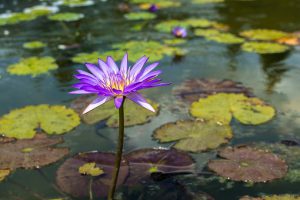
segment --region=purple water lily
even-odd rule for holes
[[[141,106],[151,111],[155,112],[154,108],[150,105],[142,95],[137,92],[140,90],[156,87],[169,85],[169,83],[161,83],[157,76],[162,73],[160,70],[152,71],[159,65],[158,61],[149,65],[144,69],[143,68],[148,59],[146,56],[141,57],[132,67],[128,67],[128,56],[126,52],[121,62],[120,69],[116,64],[112,57],[108,56],[106,62],[100,59],[98,60],[99,66],[93,64],[87,63],[85,65],[90,72],[79,70],[75,77],[80,81],[72,86],[78,90],[70,92],[72,94],[96,94],[99,96],[84,110],[83,114],[88,112],[110,100],[114,99],[115,106],[119,109],[123,102],[125,97],[131,100]]]
[[[187,36],[187,31],[184,27],[176,26],[178,27],[174,27],[172,30],[172,34],[176,37],[183,38]]]
[[[157,5],[155,4],[151,4],[151,5],[148,9],[149,12],[155,12],[159,9]]]

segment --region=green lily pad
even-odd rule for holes
[[[0,182],[4,180],[10,173],[10,170],[6,169],[2,170],[0,168]]]
[[[73,58],[72,56],[72,61],[78,63],[87,63],[85,62],[92,63],[97,63],[99,58],[102,58],[103,54],[100,53],[95,51],[96,52],[88,53],[80,53],[76,54]]]
[[[208,120],[213,120],[223,124],[229,124],[233,116],[240,122],[244,124],[258,125],[270,121],[275,115],[275,109],[261,100],[257,98],[249,98],[242,94],[230,94],[220,93],[213,95],[209,96],[206,98],[202,98],[198,101],[193,103],[190,108],[190,112],[192,116]]]
[[[300,196],[293,195],[287,194],[283,194],[285,195],[274,195],[259,197],[255,197],[245,196],[239,199],[242,200],[300,200]]]
[[[221,33],[219,30],[213,29],[196,29],[195,31],[194,29],[194,33],[197,37],[198,36],[206,37],[213,36],[217,35]]]
[[[157,31],[163,32],[167,32],[170,33],[174,27],[178,26],[186,28],[191,28],[189,27],[196,28],[205,28],[213,26],[216,22],[205,19],[199,18],[190,18],[192,19],[180,20],[170,20],[161,22],[154,26]]]
[[[84,18],[84,14],[78,13],[66,12],[64,13],[60,13],[49,16],[48,19],[55,21],[64,21],[66,22],[77,21],[83,18]]]
[[[123,51],[122,53],[123,55],[123,52],[128,52],[129,56],[129,60],[133,62],[137,60],[141,57],[145,55],[149,56],[150,61],[155,61],[160,60],[165,56],[171,56],[178,55],[178,54],[183,52],[181,48],[165,45],[155,41],[138,41],[132,40],[134,41],[130,41],[122,43],[113,44],[112,47],[119,50]]]
[[[106,120],[106,124],[110,127],[118,127],[118,109],[116,109],[113,101],[110,101],[91,111],[83,115],[81,114],[88,105],[95,97],[93,96],[82,96],[75,100],[70,106],[79,113],[83,121],[88,124],[94,124],[100,121]],[[148,101],[153,107],[157,111],[154,113],[140,106],[129,100],[126,100],[124,107],[125,119],[125,126],[130,126],[142,124],[146,123],[159,113],[159,105],[156,103],[149,100]]]
[[[205,36],[205,39],[213,41],[220,43],[229,44],[239,44],[244,42],[245,40],[242,38],[236,36],[230,33],[221,33],[213,35]]]
[[[59,168],[57,172],[56,180],[57,184],[62,191],[75,197],[89,197],[89,191],[91,190],[95,197],[103,197],[107,196],[111,184],[114,168],[115,156],[113,153],[95,152],[89,152],[85,153],[80,153],[72,157],[67,159]],[[129,168],[128,163],[125,159],[122,159],[117,183],[117,187],[123,184],[129,172]],[[89,163],[95,163],[94,167],[100,169],[104,172],[96,176],[92,176],[88,174],[83,175],[79,171],[81,167]],[[89,185],[92,185],[90,190]]]
[[[215,122],[211,121],[194,121],[178,121],[174,123],[168,123],[155,130],[153,137],[163,143],[168,142],[177,142],[173,147],[180,150],[188,151],[193,152],[197,152],[204,151],[217,148],[222,144],[227,143],[232,137],[232,131],[230,125],[221,125]]]
[[[225,1],[223,0],[192,0],[192,3],[197,4],[206,4],[217,3],[221,3]]]
[[[44,134],[37,134],[34,138],[30,139],[17,140],[16,142],[12,142],[8,143],[0,144],[0,150],[1,154],[0,161],[0,169],[7,169],[14,170],[18,168],[27,168],[25,169],[37,168],[53,163],[59,160],[65,156],[69,153],[69,148],[54,147],[54,145],[64,142],[61,137],[51,137],[51,138]],[[24,149],[31,149],[31,151],[24,151]]]
[[[247,38],[254,40],[275,40],[284,37],[288,36],[288,33],[281,31],[276,30],[260,29],[252,29],[254,30],[249,30],[241,32],[240,35]]]
[[[181,84],[173,89],[172,93],[188,103],[194,103],[192,102],[197,101],[201,98],[205,98],[209,96],[210,95],[220,93],[241,93],[245,95],[246,96],[251,97],[255,96],[252,93],[251,89],[246,87],[241,83],[230,80],[226,80],[208,79],[203,78],[201,79],[190,79],[186,80]]]
[[[257,53],[262,54],[263,54],[282,53],[289,50],[289,47],[285,45],[281,44],[265,42],[247,42],[242,45],[242,48],[244,51]]]
[[[48,134],[62,134],[67,132],[71,130],[80,124],[80,119],[76,112],[64,106],[57,105],[53,106],[45,105],[39,105],[35,106],[26,106],[26,107],[14,110],[0,118],[0,133],[8,137],[18,138],[16,139],[33,138],[36,134],[36,129],[41,129]]]
[[[173,46],[174,45],[179,45],[183,44],[187,42],[187,40],[178,38],[174,38],[176,39],[167,39],[163,41],[164,43],[164,44]]]
[[[285,162],[285,161],[278,157],[277,155],[264,150],[255,149],[247,146],[240,146],[238,147],[228,147],[224,149],[219,152],[219,156],[223,158],[220,159],[212,160],[208,163],[208,168],[216,173],[221,176],[235,181],[256,182],[265,182],[284,177],[286,175],[288,167]]]
[[[92,0],[62,0],[61,4],[62,2],[62,6],[63,5],[71,7],[78,7],[85,6],[89,6],[94,4],[94,1]]]
[[[13,64],[9,66],[8,66],[7,70],[10,74],[19,75],[30,75],[34,77],[35,76],[46,73],[50,70],[54,70],[58,68],[58,66],[55,62],[55,59],[51,57],[28,57],[30,58],[25,58],[19,61],[19,63]]]
[[[142,0],[145,2],[141,2],[143,3],[139,4],[139,8],[143,10],[147,10],[154,4],[159,8],[157,9],[161,9],[168,8],[177,7],[181,6],[181,2],[175,1],[171,1],[167,0],[158,2],[155,2],[149,3],[149,1]]]
[[[94,176],[98,176],[104,173],[104,172],[101,168],[97,167],[95,162],[89,162],[91,163],[86,163],[80,167],[79,166],[79,170],[78,168],[80,174],[85,175]]]
[[[23,44],[23,48],[30,49],[37,49],[42,48],[46,46],[46,44],[40,41],[34,41],[30,42],[27,42]]]
[[[129,20],[148,20],[155,19],[156,17],[156,15],[152,13],[148,12],[130,12],[132,13],[125,14],[124,17]]]

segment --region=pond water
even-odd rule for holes
[[[75,7],[60,5],[50,0],[0,0],[0,13],[21,12],[26,8],[38,5],[54,5],[62,12],[74,12],[84,14],[84,18],[73,22],[51,21],[45,15],[32,20],[0,25],[0,106],[0,117],[12,110],[30,105],[48,104],[69,106],[78,96],[68,94],[76,80],[73,76],[78,68],[83,69],[83,64],[71,60],[77,53],[91,53],[96,51],[103,55],[108,51],[117,51],[111,45],[131,41],[156,41],[162,44],[165,39],[174,39],[170,33],[156,31],[155,25],[166,20],[177,19],[181,21],[190,18],[202,18],[221,23],[230,28],[225,31],[238,35],[241,31],[253,29],[273,29],[291,33],[300,31],[300,2],[296,0],[227,0],[218,3],[196,4],[186,0],[181,0],[181,6],[159,9],[155,14],[157,18],[148,20],[128,20],[123,16],[127,13],[120,11],[120,1],[94,0],[94,4],[89,6]],[[251,88],[254,95],[276,108],[276,116],[266,123],[259,125],[244,125],[235,119],[230,122],[234,136],[227,144],[209,151],[190,153],[197,164],[197,175],[183,174],[170,177],[162,181],[146,184],[141,187],[132,187],[120,188],[120,192],[125,191],[122,199],[187,199],[179,195],[187,189],[194,193],[203,192],[218,200],[229,200],[240,199],[243,195],[256,196],[278,194],[300,194],[300,170],[293,180],[284,178],[265,183],[247,183],[221,178],[206,167],[209,159],[216,159],[217,152],[224,147],[245,144],[276,144],[283,140],[300,141],[300,95],[299,91],[300,75],[300,45],[293,46],[285,53],[265,54],[243,51],[238,44],[223,44],[197,36],[193,33],[194,29],[189,28],[186,42],[175,47],[185,50],[185,56],[162,55],[159,67],[163,72],[160,76],[165,82],[172,82],[171,86],[147,90],[142,94],[161,105],[158,116],[153,117],[150,122],[126,128],[125,153],[142,148],[162,147],[169,148],[173,143],[160,143],[152,137],[153,131],[162,125],[179,120],[193,119],[189,113],[189,105],[174,95],[174,89],[188,79],[214,79],[219,80],[228,79],[242,83],[246,87]],[[24,200],[62,198],[83,199],[65,195],[58,191],[56,184],[56,172],[66,159],[80,152],[96,151],[109,152],[115,151],[117,140],[117,129],[108,127],[103,121],[92,125],[83,123],[63,135],[64,142],[58,146],[70,148],[70,154],[57,162],[38,169],[16,169],[0,185],[0,200],[20,199]],[[21,58],[52,56],[59,67],[46,73],[35,76],[27,75],[21,76],[9,73],[8,66],[19,62]],[[45,47],[34,50],[23,48],[23,43],[37,40],[46,43]],[[127,3],[133,11],[139,11],[137,4]],[[149,52],[155,55],[156,47]],[[295,159],[295,163],[300,163],[300,157]],[[4,150],[0,156],[4,156]]]

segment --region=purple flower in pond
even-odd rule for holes
[[[155,4],[151,4],[151,5],[148,9],[149,12],[156,12],[158,10],[158,6]]]
[[[187,31],[184,27],[176,26],[178,27],[174,27],[172,31],[172,34],[176,37],[183,38],[187,36]]]
[[[93,64],[87,63],[85,65],[89,71],[78,70],[78,74],[74,76],[80,81],[72,86],[78,90],[70,92],[72,94],[96,94],[99,96],[84,110],[83,114],[88,112],[110,100],[114,100],[116,108],[120,108],[123,102],[125,97],[131,100],[141,106],[151,111],[155,112],[154,108],[150,105],[142,95],[138,93],[139,90],[156,87],[169,85],[171,83],[161,83],[157,76],[162,72],[159,70],[152,71],[158,66],[158,62],[153,63],[142,69],[148,59],[146,56],[141,57],[132,67],[128,67],[128,56],[126,52],[122,60],[119,68],[111,56],[108,56],[106,62],[100,59],[98,61],[99,67]]]

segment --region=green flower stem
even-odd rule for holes
[[[89,186],[89,200],[93,200],[93,192],[92,188],[93,182],[93,177],[90,177]]]
[[[125,98],[120,108],[119,109],[119,132],[118,141],[117,152],[115,162],[115,166],[113,176],[112,184],[109,192],[108,199],[109,200],[113,200],[115,191],[116,189],[117,181],[120,168],[121,161],[122,159],[122,155],[124,140],[124,106]]]

